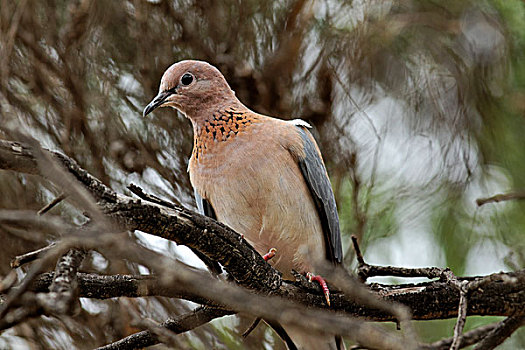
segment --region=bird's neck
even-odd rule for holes
[[[216,109],[207,115],[208,116],[196,121],[192,120],[194,131],[194,140],[193,157],[198,161],[200,157],[210,152],[219,143],[230,141],[236,138],[238,134],[245,132],[254,124],[259,122],[261,118],[259,115],[253,112],[240,103],[239,105],[230,106],[222,106]]]

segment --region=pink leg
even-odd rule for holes
[[[271,248],[267,254],[263,255],[263,259],[266,261],[267,261],[271,259],[275,256],[277,251],[276,248]]]
[[[314,281],[318,282],[322,289],[326,300],[328,305],[329,307],[330,305],[330,292],[327,286],[327,284],[323,277],[319,276],[320,275],[315,275],[310,272],[309,271],[306,275],[309,281],[310,282]]]

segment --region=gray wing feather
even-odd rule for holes
[[[214,210],[210,203],[205,199],[201,197],[195,189],[194,193],[198,211],[202,215],[207,216],[216,220],[217,218]],[[212,260],[208,257],[202,253],[194,249],[191,249],[206,265],[211,271],[217,274],[222,274],[222,269],[220,264]]]
[[[217,218],[214,210],[209,201],[208,201],[198,194],[197,190],[194,190],[195,199],[197,204],[198,212],[202,215],[204,215],[212,218],[216,220],[217,220]]]
[[[296,126],[302,138],[305,154],[305,158],[299,160],[299,167],[308,186],[315,203],[322,225],[325,242],[327,259],[335,263],[341,263],[343,258],[339,220],[333,191],[325,167],[316,147],[309,135],[309,133],[304,127]]]

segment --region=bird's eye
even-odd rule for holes
[[[186,86],[192,83],[194,78],[192,74],[188,73],[185,73],[181,78],[181,83]]]

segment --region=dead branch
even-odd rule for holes
[[[117,194],[77,165],[74,161],[60,154],[50,152],[97,199],[99,207],[118,223],[128,229],[136,229],[174,241],[196,249],[221,263],[238,284],[254,290],[267,291],[310,305],[324,306],[322,296],[315,293],[315,288],[307,291],[290,283],[282,283],[279,273],[263,260],[257,252],[236,233],[227,227],[213,220],[178,206],[172,209]],[[459,294],[451,298],[443,284],[437,283],[428,285],[408,285],[385,289],[379,288],[378,293],[388,299],[397,294],[396,300],[406,305],[414,306],[413,317],[417,319],[456,317]],[[503,284],[494,294],[488,287],[471,295],[472,303],[468,314],[507,315],[519,306],[519,301],[501,298],[523,284],[523,273],[518,273],[509,278],[515,278],[513,283]],[[38,173],[35,160],[29,150],[18,143],[0,141],[0,165],[9,163],[9,169],[24,171],[30,173]],[[333,309],[352,313],[352,300],[333,290]],[[397,275],[440,277],[445,269],[429,268],[427,269],[408,269]],[[412,304],[414,296],[423,291],[435,294],[440,302],[426,302],[419,308]],[[370,266],[369,275],[396,275],[399,268]],[[366,314],[371,319],[394,320],[392,316],[387,316],[381,310]],[[483,298],[490,297],[495,299],[489,303],[484,303]]]
[[[525,313],[522,309],[522,312],[507,318],[499,323],[489,332],[486,335],[476,346],[473,350],[492,350],[508,338],[512,333],[525,324]]]
[[[357,237],[352,235],[352,241],[358,262],[358,275],[361,281],[364,282],[370,277],[383,276],[408,277],[425,277],[430,279],[443,277],[447,269],[434,267],[418,268],[408,268],[389,266],[384,266],[370,265],[364,261],[364,259],[358,244]]]
[[[378,276],[418,277],[425,277],[431,279],[438,277],[459,292],[459,297],[457,317],[457,321],[454,330],[454,336],[452,337],[449,346],[447,340],[447,347],[451,350],[455,350],[463,347],[466,342],[464,342],[462,333],[465,325],[467,315],[469,312],[468,304],[471,291],[480,291],[482,286],[486,286],[489,282],[499,278],[503,281],[508,280],[504,273],[496,274],[475,278],[471,280],[459,279],[449,269],[445,269],[434,267],[413,269],[389,266],[374,266],[366,263],[360,249],[356,236],[352,236],[352,241],[358,263],[358,275],[362,281],[366,281],[369,277]],[[520,326],[511,330],[506,337],[499,337],[502,341]],[[435,346],[439,347],[445,344],[442,342]],[[508,322],[514,326],[517,322]]]
[[[25,264],[33,261],[42,257],[48,250],[54,246],[55,246],[55,242],[51,244],[34,251],[30,252],[17,256],[12,259],[10,264],[11,268],[17,268]]]
[[[78,312],[80,307],[77,295],[77,271],[87,252],[82,249],[71,249],[59,259],[56,265],[53,281],[49,287],[48,293],[37,295],[40,299],[41,304],[45,306],[49,314],[72,314]]]
[[[162,326],[176,334],[182,333],[209,322],[214,319],[222,317],[233,313],[226,310],[202,306],[196,309],[192,312],[188,314],[182,315],[174,319],[170,319],[161,324]],[[149,331],[142,331],[129,336],[110,344],[98,348],[97,350],[113,350],[134,349],[138,349],[159,343],[157,337]]]
[[[259,254],[236,233],[221,223],[178,206],[173,209],[121,195],[116,193],[80,167],[71,159],[58,153],[48,152],[56,159],[91,193],[104,213],[122,227],[131,230],[135,229],[168,239],[195,249],[203,253],[212,259],[218,261],[232,276],[239,283],[261,291],[270,291],[278,289],[281,283],[280,274],[262,259]],[[0,141],[0,167],[6,164],[9,169],[34,174],[39,173],[35,158],[27,147],[23,147],[18,143]],[[20,160],[20,168],[16,167]]]
[[[467,314],[468,301],[467,297],[468,289],[468,281],[458,282],[456,287],[459,291],[460,295],[458,310],[458,314],[456,324],[454,328],[454,334],[452,343],[449,350],[455,350],[459,349],[461,342],[462,335],[466,320]]]
[[[43,215],[53,208],[66,198],[66,195],[63,193],[61,193],[49,203],[40,210],[39,210],[38,214],[41,215]]]
[[[348,336],[374,348],[406,349],[410,341],[388,333],[376,326],[336,314],[332,311],[324,310],[317,308],[308,308],[276,296],[262,296],[218,279],[203,271],[191,269],[179,262],[160,256],[156,253],[145,248],[138,249],[130,241],[114,235],[99,235],[92,238],[78,235],[75,240],[70,239],[69,246],[78,246],[81,238],[86,249],[101,248],[107,247],[115,259],[129,259],[150,267],[162,277],[159,281],[166,288],[182,288],[189,293],[220,303],[224,308],[258,316],[262,318],[292,325],[317,333],[336,333]],[[61,242],[41,259],[57,258],[51,253],[60,248],[65,249]],[[11,290],[8,300],[17,301]],[[315,295],[319,298],[318,303],[322,303],[322,295]],[[25,311],[24,307],[15,310]],[[21,295],[16,289],[14,294]],[[30,277],[26,277],[23,281],[28,281]],[[24,292],[28,288],[21,288]],[[23,317],[18,320],[23,322]]]
[[[200,297],[199,295],[187,292],[183,287],[174,288],[161,283],[156,275],[104,275],[81,273],[77,273],[78,289],[79,297],[99,299],[104,299],[122,297],[136,298],[136,297],[159,296],[183,299],[191,301],[199,304],[211,306],[220,306],[212,300]],[[40,275],[33,283],[30,288],[31,291],[37,293],[45,293],[49,288],[54,278],[54,272],[48,272]]]
[[[497,327],[497,323],[492,323],[494,324],[485,325],[464,333],[460,340],[459,348],[463,348],[477,343],[490,332]],[[451,346],[453,341],[453,336],[430,344],[421,344],[419,347],[420,350],[449,350]]]
[[[516,200],[520,200],[525,199],[525,192],[523,191],[517,191],[515,192],[511,192],[503,194],[498,194],[490,197],[484,198],[480,198],[476,200],[476,205],[481,206],[488,203],[495,203],[503,201]]]
[[[181,298],[201,304],[218,306],[211,300],[196,296],[184,289],[167,287],[162,284],[157,276],[109,275],[78,273],[79,297],[102,299],[113,298],[121,296],[130,297],[162,296],[166,297]],[[458,292],[447,283],[442,281],[434,281],[425,283],[394,286],[378,284],[372,284],[369,289],[380,298],[410,306],[415,320],[424,320],[457,317],[459,298]],[[473,293],[470,298],[468,311],[470,315],[500,315],[505,312],[498,305],[506,306],[499,299],[504,299],[504,295],[515,292],[525,284],[525,272],[504,274],[509,278],[514,279],[516,284],[507,284],[501,279],[495,279],[484,287],[484,293]],[[334,308],[356,317],[365,317],[373,321],[394,321],[394,317],[389,313],[368,307],[364,307],[353,300],[339,293],[334,291]],[[300,302],[312,301],[317,302],[320,297],[314,290],[298,288],[292,283],[284,282],[283,289],[291,297]],[[44,273],[37,278],[29,289],[35,293],[47,291],[53,278],[54,273]],[[520,293],[511,307],[517,308],[519,303],[525,301],[525,296]],[[499,298],[494,303],[488,298],[495,298],[499,294]],[[460,282],[471,280],[459,278]]]
[[[439,281],[429,282],[425,284],[393,286],[372,285],[375,296],[361,292],[362,287],[343,274],[338,277],[336,270],[332,276],[344,293],[332,289],[332,311],[309,310],[288,304],[278,298],[258,296],[232,287],[207,275],[191,272],[185,267],[170,270],[181,272],[167,281],[163,277],[160,289],[172,288],[177,285],[184,287],[187,298],[201,298],[200,301],[213,300],[229,309],[280,322],[297,322],[298,326],[324,332],[328,329],[335,334],[347,335],[373,347],[403,348],[399,344],[408,344],[406,338],[402,339],[366,326],[362,322],[343,318],[331,311],[343,312],[377,320],[408,320],[407,313],[398,307],[388,307],[384,300],[397,302],[410,306],[414,319],[431,319],[457,316],[460,293],[451,281],[450,270],[437,268],[403,270],[392,267],[379,267],[366,264],[358,250],[361,279],[376,275],[391,275],[439,277]],[[168,207],[162,203],[143,202],[116,193],[77,165],[73,160],[57,153],[42,151],[49,157],[62,166],[78,181],[96,201],[97,208],[91,210],[96,216],[99,209],[122,228],[132,230],[136,229],[168,239],[195,249],[220,262],[238,284],[261,293],[284,297],[304,305],[324,307],[323,296],[314,288],[307,288],[282,280],[279,273],[266,263],[255,250],[236,233],[222,224],[176,205]],[[459,279],[468,285],[469,301],[463,310],[470,315],[511,315],[521,307],[524,301],[525,271],[515,273],[499,274],[477,278]],[[18,143],[0,141],[0,165],[12,170],[38,174],[38,163],[30,149]],[[146,259],[147,254],[139,255],[121,246],[112,246],[114,254],[133,257],[134,261],[151,264],[161,272],[165,269],[166,263],[154,262],[154,256]],[[25,279],[22,285],[10,291],[10,297],[6,300],[14,300],[29,288],[30,284],[43,269],[41,261]],[[40,260],[51,261],[60,250],[54,247]],[[10,307],[5,302],[0,309],[6,312]],[[462,337],[457,336],[456,343],[463,344]],[[369,308],[356,304],[356,298],[361,302]],[[214,286],[203,290],[202,285]],[[64,249],[69,246],[61,244],[59,248]],[[262,310],[257,304],[267,306]],[[512,293],[513,298],[505,298]],[[94,242],[87,246],[96,246]]]

